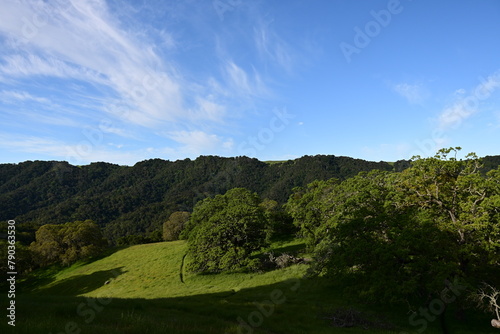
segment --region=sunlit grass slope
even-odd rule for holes
[[[115,252],[109,256],[86,265],[76,265],[58,273],[53,282],[39,287],[35,293],[41,294],[62,295],[78,295],[92,297],[136,298],[165,298],[224,292],[236,292],[242,289],[278,283],[288,279],[302,277],[306,269],[304,265],[295,266],[284,269],[258,274],[235,273],[214,275],[194,275],[182,270],[182,263],[187,247],[185,241],[177,241],[152,244],[137,245]],[[284,247],[292,247],[294,242],[284,245]]]

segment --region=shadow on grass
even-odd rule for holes
[[[68,278],[46,288],[41,289],[36,292],[37,294],[50,295],[78,295],[88,293],[93,291],[109,283],[114,279],[125,272],[123,271],[123,267],[120,267],[108,270],[98,271],[88,275],[79,275]]]
[[[20,292],[25,293],[32,293],[36,291],[39,286],[43,286],[51,283],[55,281],[55,277],[62,268],[63,267],[54,265],[50,267],[38,269],[30,274],[25,278],[20,281],[18,285]]]
[[[30,273],[23,279],[19,283],[19,288],[22,293],[33,293],[37,291],[39,286],[46,286],[55,281],[56,275],[62,270],[66,269],[68,268],[58,264],[47,267],[38,269]],[[100,254],[96,256],[81,260],[71,266],[83,266],[109,256],[113,254],[118,251],[122,250],[130,246],[122,246],[120,247],[114,247],[107,249]]]
[[[65,296],[57,293],[61,286],[45,290],[43,294],[18,296],[17,333],[62,333],[70,321],[72,328],[81,329],[81,333],[109,334],[120,333],[251,333],[255,334],[274,333],[356,334],[367,333],[395,333],[391,331],[375,329],[366,330],[360,327],[344,328],[334,328],[322,316],[322,310],[348,306],[362,311],[367,305],[357,304],[351,300],[344,299],[341,287],[333,286],[323,279],[290,279],[279,283],[240,290],[236,293],[228,294],[232,287],[225,292],[171,298],[151,299],[106,299]],[[453,330],[459,329],[461,334],[470,333],[486,334],[495,333],[490,329],[488,317],[474,312],[468,323],[452,323]],[[388,316],[388,320],[394,323],[396,327],[408,330],[413,333],[415,328],[411,328],[405,310],[400,307],[386,307],[379,308],[372,306],[377,313]],[[63,284],[83,284],[81,291],[92,289],[93,285],[85,285],[84,281],[90,279],[99,282],[108,277],[110,270],[69,281]],[[440,333],[438,321],[429,324],[426,334],[435,334]]]
[[[117,252],[125,249],[130,247],[130,245],[126,245],[122,246],[116,246],[108,248],[102,252],[98,255],[85,259],[78,261],[78,265],[79,264],[85,265],[96,261],[109,256]]]

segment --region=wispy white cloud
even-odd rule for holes
[[[101,84],[106,84],[107,82],[99,73],[88,68],[80,67],[70,63],[65,62],[53,57],[44,58],[35,54],[26,54],[20,54],[10,55],[3,58],[3,63],[0,67],[0,74],[6,77],[15,77],[17,78],[39,76],[46,76],[60,78],[68,78],[93,82]]]
[[[481,79],[481,83],[468,92],[463,88],[456,91],[454,101],[441,112],[438,117],[438,127],[442,129],[446,129],[459,126],[461,123],[480,111],[482,102],[488,99],[494,92],[500,88],[500,71],[497,71],[485,79]]]
[[[225,67],[228,83],[227,87],[231,87],[230,90],[232,93],[236,93],[238,96],[247,98],[258,97],[263,97],[269,94],[267,87],[263,81],[260,75],[257,71],[253,71],[253,73],[248,73],[241,67],[236,64],[232,61],[226,61]]]
[[[188,111],[185,116],[187,120],[188,118],[191,122],[200,124],[207,121],[215,123],[222,122],[226,118],[227,106],[220,102],[211,94],[205,97],[199,96],[195,97],[193,108]]]
[[[184,84],[174,63],[170,63],[155,52],[154,44],[143,41],[128,33],[112,15],[104,1],[94,1],[73,1],[63,8],[61,2],[43,2],[9,3],[13,12],[22,14],[16,19],[6,11],[1,17],[0,32],[16,39],[26,52],[14,52],[4,57],[0,70],[0,74],[4,77],[30,78],[34,76],[47,76],[73,80],[80,80],[105,87],[112,93],[105,102],[104,110],[114,109],[113,103],[117,100],[128,109],[128,113],[120,115],[122,119],[141,126],[154,127],[164,122],[171,122],[184,118],[190,106],[185,106],[185,89]],[[166,31],[163,36],[171,46],[174,42]],[[7,15],[11,19],[4,20]]]
[[[173,134],[168,137],[180,144],[189,151],[202,153],[219,146],[229,148],[230,141],[205,133],[212,125],[222,125],[228,116],[227,109],[235,101],[249,103],[251,99],[265,95],[268,91],[259,74],[255,71],[248,73],[234,62],[221,59],[222,64],[220,79],[208,78],[208,82],[190,82],[185,79],[178,64],[158,52],[158,44],[135,30],[133,26],[126,26],[117,19],[126,16],[111,12],[104,0],[89,1],[49,2],[7,2],[0,14],[0,33],[10,41],[0,59],[0,78],[27,81],[55,78],[68,81],[67,85],[50,87],[56,95],[71,96],[63,107],[57,105],[52,116],[35,110],[26,115],[33,121],[57,125],[75,126],[80,123],[83,128],[86,121],[95,123],[104,118],[110,118],[122,126],[112,125],[105,133],[131,138],[127,125],[145,127],[157,131],[169,131]],[[26,92],[11,90],[1,92],[3,98],[8,98],[14,103],[29,101],[45,105],[41,110],[50,108],[48,99],[38,97]],[[178,43],[172,32],[163,29],[154,31],[164,48],[174,50]],[[61,110],[73,115],[69,118],[61,114]],[[86,89],[94,89],[98,94],[89,93]],[[139,30],[156,28],[141,26]],[[189,130],[181,132],[183,127]]]
[[[284,41],[271,27],[272,23],[267,23],[260,22],[254,29],[254,40],[256,48],[261,58],[265,61],[270,63],[275,66],[282,68],[288,72],[292,72],[296,63],[295,56],[296,52],[293,51],[289,44]]]
[[[309,32],[305,31],[301,34],[294,33],[291,40],[288,31],[283,30],[288,28],[283,27],[278,20],[270,19],[266,15],[264,19],[261,12],[253,16],[252,25],[253,27],[251,39],[253,43],[252,48],[256,50],[258,58],[263,64],[266,72],[273,73],[273,76],[285,74],[287,77],[295,75],[314,65],[324,54],[323,47],[318,44],[316,38]]]
[[[13,136],[10,134],[0,134],[0,147],[12,151],[20,151],[24,152],[41,154],[45,154],[49,156],[59,156],[63,151],[62,149],[63,145],[54,140],[46,138],[42,138],[31,136]]]
[[[468,118],[472,115],[476,113],[478,110],[476,106],[469,107],[463,102],[463,98],[461,100],[454,103],[450,106],[444,109],[439,116],[438,121],[440,128],[448,128],[460,125],[462,121],[466,120]]]
[[[409,103],[414,104],[418,104],[423,102],[427,98],[429,94],[423,85],[419,84],[400,83],[393,86],[393,90],[408,101]]]
[[[45,104],[50,104],[51,102],[49,99],[42,97],[33,96],[33,95],[27,92],[23,91],[14,91],[4,90],[0,92],[0,99],[5,103],[9,103],[9,102],[13,103],[21,101],[32,101]]]
[[[113,134],[121,137],[128,138],[136,139],[136,136],[128,130],[124,129],[125,128],[118,127],[113,124],[107,124],[104,120],[99,126],[99,130],[105,133]]]
[[[38,124],[42,123],[45,124],[69,127],[81,127],[80,123],[59,110],[62,109],[58,104],[47,98],[34,95],[25,91],[15,90],[4,90],[0,92],[0,100],[7,107],[0,109],[4,115],[10,115],[12,119],[17,119],[19,124],[26,124],[33,120]]]
[[[103,120],[111,119],[111,123],[102,132],[106,142],[114,142],[117,138],[137,140],[158,136],[158,140],[171,139],[174,149],[167,147],[162,149],[152,148],[148,153],[177,155],[180,149],[195,154],[206,154],[212,152],[230,152],[234,142],[227,136],[235,129],[224,125],[235,124],[234,119],[241,116],[241,112],[254,108],[255,102],[272,96],[266,77],[252,65],[240,60],[235,60],[230,52],[214,58],[214,67],[202,75],[191,72],[176,52],[197,41],[181,39],[185,32],[173,31],[170,24],[158,26],[134,18],[136,14],[155,15],[151,9],[130,4],[113,8],[104,0],[78,1],[16,1],[0,0],[0,46],[4,49],[0,53],[0,99],[0,111],[5,119],[9,117],[19,125],[19,116],[23,114],[30,123],[24,134],[42,124],[72,127],[95,127]],[[56,129],[47,127],[30,137],[20,138],[17,146],[10,139],[8,147],[17,147],[22,150],[60,157],[62,148],[78,149]],[[268,28],[255,31],[256,41],[252,41],[250,28],[249,44],[257,43],[262,56],[273,60],[277,66],[289,69],[293,66],[293,60],[287,44]],[[109,160],[117,146],[101,144],[105,147],[94,148],[94,152],[110,153]],[[82,130],[71,133],[72,129],[66,129],[77,142]],[[124,152],[116,152],[119,162],[127,159],[121,156]],[[101,157],[96,153],[92,153],[89,159]],[[189,6],[183,6],[187,18]],[[18,112],[16,117],[11,117],[14,109]],[[141,154],[133,153],[134,158],[140,158]],[[15,104],[17,108],[10,108],[7,104]],[[30,108],[19,108],[28,103]],[[224,132],[215,134],[215,128]],[[199,17],[206,15],[200,10]],[[35,135],[49,135],[42,138]]]

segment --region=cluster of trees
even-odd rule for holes
[[[41,266],[45,266],[57,263],[64,265],[70,265],[78,260],[87,258],[98,255],[108,246],[108,244],[97,224],[90,220],[65,223],[57,225],[53,224],[47,224],[40,227],[36,233],[36,241],[30,245],[30,250],[33,254],[33,258],[37,265]]]
[[[103,236],[102,232],[99,226],[90,220],[70,222],[63,224],[47,224],[40,227],[36,232],[36,240],[29,245],[26,245],[21,242],[16,242],[15,247],[15,254],[16,272],[21,275],[26,274],[37,268],[44,267],[56,264],[58,265],[69,266],[77,261],[100,255],[108,246],[108,242]],[[12,271],[7,268],[8,261],[7,242],[0,239],[0,269],[5,272]]]
[[[464,160],[458,160],[449,154],[456,153],[460,148],[442,150],[433,158],[415,160],[411,167],[400,173],[377,171],[362,174],[344,181],[334,180],[314,182],[304,188],[296,188],[286,205],[314,257],[311,274],[327,276],[346,283],[352,292],[364,298],[389,301],[402,300],[412,295],[431,299],[439,296],[448,283],[458,279],[468,286],[477,287],[482,281],[495,286],[500,286],[500,169],[493,170],[484,175],[480,173],[481,165],[476,156],[470,155]]]
[[[127,246],[132,245],[143,244],[154,243],[163,241],[163,239],[162,232],[158,230],[152,232],[145,236],[146,235],[140,234],[132,234],[121,237],[116,240],[115,243],[118,246]]]
[[[163,240],[167,241],[171,241],[178,240],[180,236],[180,234],[183,230],[186,224],[189,220],[191,215],[190,212],[184,211],[178,211],[171,214],[168,220],[164,223],[163,228]]]

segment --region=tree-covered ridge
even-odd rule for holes
[[[238,187],[247,188],[262,197],[275,200],[280,204],[285,203],[294,187],[303,186],[315,180],[325,180],[333,177],[344,179],[351,177],[362,171],[377,169],[390,171],[397,167],[384,162],[370,162],[353,158],[320,155],[304,157],[280,163],[270,164],[246,157],[226,158],[214,156],[202,156],[194,160],[186,159],[172,162],[159,159],[143,161],[131,167],[105,163],[94,163],[84,166],[72,166],[66,162],[46,161],[29,161],[18,164],[0,164],[0,204],[1,220],[15,219],[25,231],[30,225],[33,233],[36,228],[47,223],[58,224],[74,221],[91,219],[104,228],[105,235],[110,241],[126,235],[147,233],[160,229],[171,213],[178,211],[191,211],[198,201]]]
[[[186,159],[172,162],[159,159],[142,161],[131,167],[99,162],[84,166],[72,166],[66,162],[46,161],[29,161],[18,164],[0,164],[0,220],[15,219],[21,228],[19,239],[25,238],[28,244],[39,226],[49,223],[56,224],[91,219],[102,227],[107,238],[113,240],[126,235],[147,233],[160,230],[162,225],[174,211],[191,211],[198,200],[224,193],[233,188],[242,187],[257,193],[260,197],[274,200],[281,204],[285,203],[295,187],[302,187],[316,180],[327,180],[331,178],[342,180],[352,177],[363,171],[377,170],[398,172],[409,167],[409,161],[401,161],[391,164],[384,162],[372,162],[346,157],[317,155],[271,164],[245,157],[225,158],[214,156],[201,156],[194,160]],[[496,168],[500,163],[500,156],[483,158],[484,172]],[[31,229],[31,234],[22,232]]]

